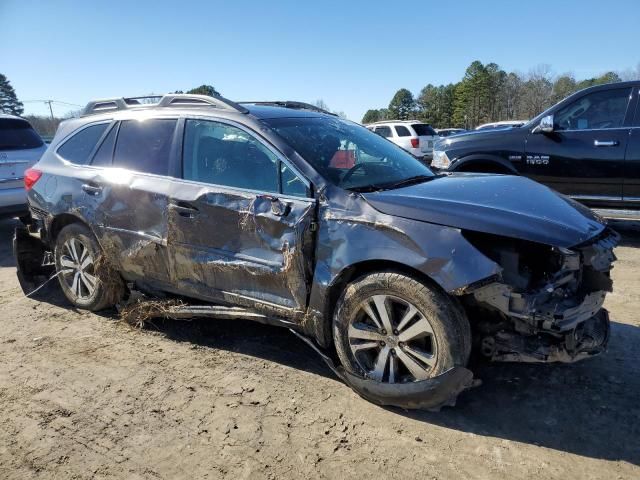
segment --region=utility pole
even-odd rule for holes
[[[53,100],[45,100],[44,103],[49,105],[51,119],[53,122],[54,118],[54,117],[52,109],[52,104]]]

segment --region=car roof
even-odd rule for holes
[[[26,122],[28,122],[27,120],[19,116],[9,114],[1,113],[0,114],[0,118],[5,119],[9,119],[22,120]]]

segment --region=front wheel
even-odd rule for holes
[[[382,383],[408,383],[430,379],[456,366],[465,366],[468,360],[471,346],[470,326],[463,311],[445,293],[400,273],[390,272],[381,272],[364,276],[349,284],[338,302],[333,321],[334,340],[338,356],[344,367],[352,373]]]
[[[78,307],[94,311],[114,306],[121,299],[124,292],[124,286],[120,275],[111,267],[107,263],[97,241],[88,228],[80,224],[71,224],[64,227],[57,236],[55,248],[55,260],[58,279],[64,294],[71,303]]]

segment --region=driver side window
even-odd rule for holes
[[[619,88],[601,91],[597,91],[582,97],[557,111],[555,115],[555,130],[577,130],[618,128],[623,126],[629,100],[630,88]]]

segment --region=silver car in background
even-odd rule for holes
[[[25,119],[12,115],[0,114],[0,218],[27,215],[28,211],[24,182],[28,180],[24,178],[25,171],[36,163],[46,150],[47,146],[39,135]]]

